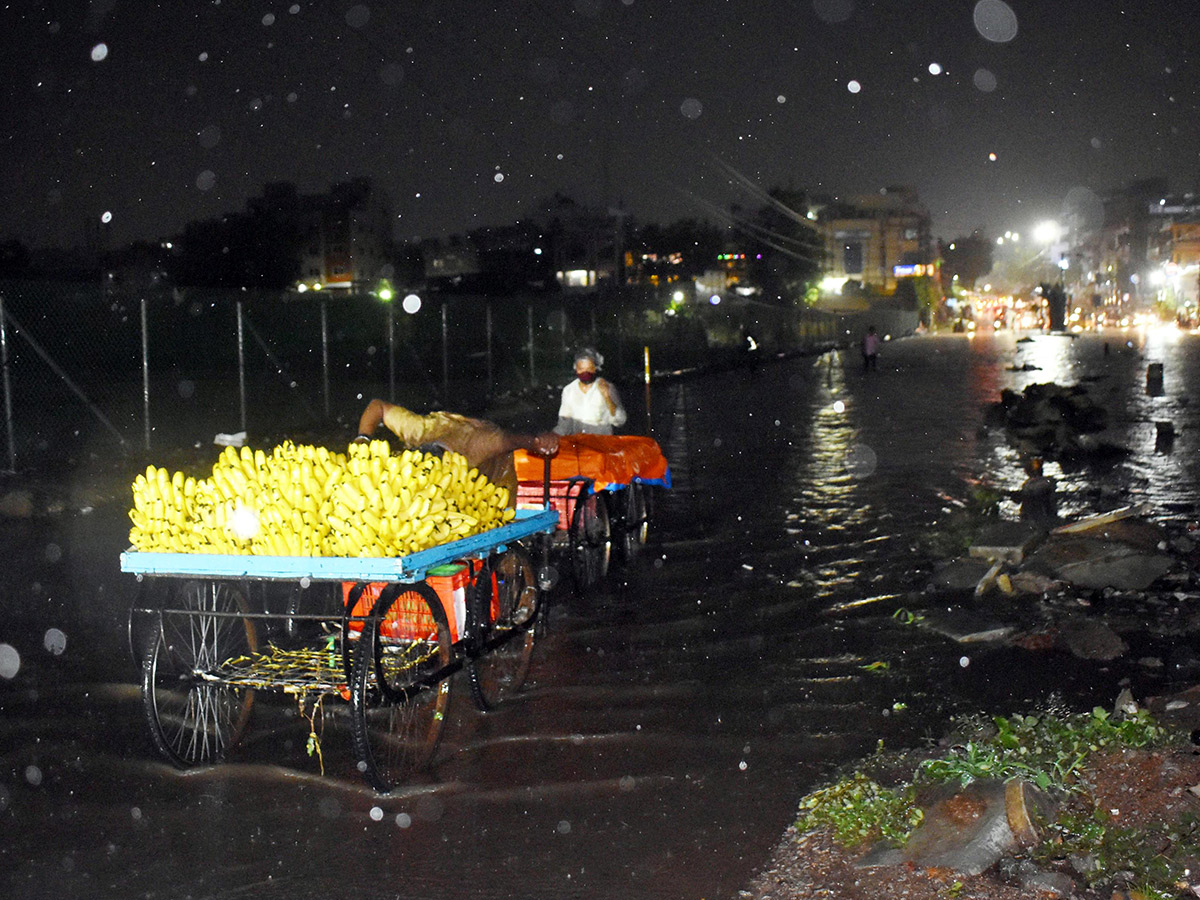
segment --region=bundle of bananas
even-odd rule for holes
[[[386,440],[351,445],[345,454],[312,445],[280,444],[271,451],[225,448],[207,479],[198,479],[151,465],[134,480],[130,540],[135,549],[147,551],[297,556],[398,557],[499,526],[512,519],[507,489],[494,485],[455,452],[440,457],[411,450],[394,456]]]

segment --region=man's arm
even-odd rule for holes
[[[354,439],[357,443],[370,440],[384,419],[386,411],[390,404],[380,399],[372,399],[361,415],[358,430],[358,436]]]
[[[558,452],[559,442],[559,435],[552,431],[542,432],[536,435],[518,434],[503,431],[499,433],[499,438],[503,445],[503,449],[497,452],[511,452],[517,449],[521,449],[538,456],[549,457],[554,455]]]

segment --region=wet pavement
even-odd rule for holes
[[[1200,517],[1200,410],[1188,402],[1200,386],[1200,338],[1171,331],[1081,335],[927,336],[887,342],[876,372],[864,373],[852,353],[829,354],[655,385],[648,417],[640,388],[625,388],[632,432],[651,427],[671,463],[674,489],[659,495],[651,543],[641,558],[585,597],[560,588],[526,691],[509,705],[484,715],[473,709],[465,681],[457,683],[443,740],[429,776],[384,798],[369,790],[354,771],[346,709],[334,698],[325,703],[324,774],[304,750],[309,727],[284,697],[260,698],[246,742],[224,766],[181,774],[156,758],[146,731],[124,632],[132,585],[116,569],[127,525],[120,503],[5,524],[1,640],[21,652],[20,670],[0,687],[0,894],[16,897],[445,897],[732,898],[769,856],[804,793],[838,767],[884,745],[905,747],[941,735],[951,715],[982,710],[1005,713],[1054,700],[1079,708],[1111,705],[1123,682],[1139,697],[1191,683],[1183,670],[1138,663],[1165,655],[1175,637],[1143,635],[1119,661],[1086,661],[1063,652],[956,643],[894,617],[899,608],[918,613],[945,600],[923,591],[935,564],[926,544],[978,484],[1015,492],[1026,476],[1004,432],[985,427],[985,409],[1002,391],[1040,382],[1082,383],[1111,416],[1107,438],[1132,452],[1100,470],[1047,463],[1065,518],[1147,501],[1154,520],[1178,530]],[[1155,446],[1155,422],[1173,420],[1177,436],[1168,453]],[[1146,394],[1147,363],[1164,363],[1163,395]]]

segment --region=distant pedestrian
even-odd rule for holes
[[[877,360],[880,343],[880,339],[876,332],[875,325],[870,325],[862,340],[861,349],[863,360],[864,371],[873,370],[877,369]]]

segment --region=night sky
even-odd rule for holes
[[[292,181],[314,193],[348,177],[369,176],[391,197],[399,238],[434,237],[517,220],[556,191],[601,208],[622,206],[641,222],[717,217],[730,204],[761,206],[760,191],[776,186],[847,196],[901,184],[915,187],[934,216],[934,235],[950,239],[982,226],[990,235],[1023,228],[1134,179],[1163,175],[1175,191],[1195,191],[1200,170],[1200,77],[1196,46],[1197,0],[512,0],[390,0],[386,3],[195,0],[13,0],[1,10],[0,164],[4,173],[0,233],[34,246],[76,244],[106,213],[109,244],[176,234],[187,221],[238,210],[269,181]]]

